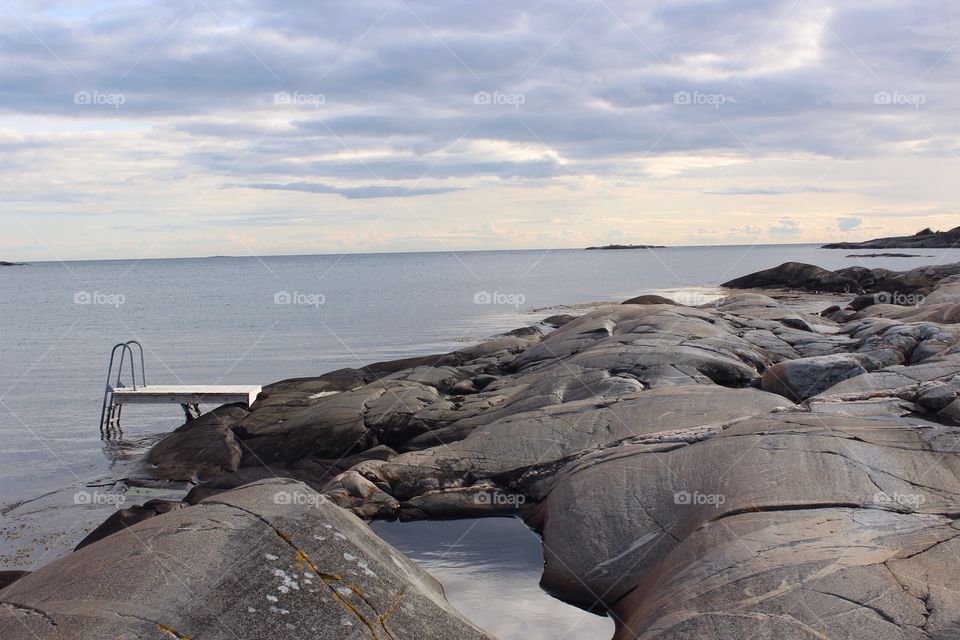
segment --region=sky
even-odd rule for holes
[[[687,245],[815,242],[858,239],[958,226],[955,205],[960,194],[960,120],[956,116],[960,87],[960,3],[949,0],[679,0],[645,1],[353,0],[345,2],[271,0],[98,2],[6,0],[0,4],[0,260],[43,260],[581,247],[609,243]]]

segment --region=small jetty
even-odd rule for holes
[[[218,404],[243,403],[248,409],[262,392],[262,386],[255,385],[147,385],[145,371],[143,346],[138,341],[132,340],[114,346],[111,352],[103,401],[100,425],[101,436],[110,437],[115,433],[120,433],[120,418],[124,404],[156,404],[173,403],[180,404],[188,422],[200,416],[200,403],[213,403]],[[129,387],[124,382],[124,365],[129,362]],[[136,361],[138,356],[140,375],[138,383]]]

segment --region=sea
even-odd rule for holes
[[[960,261],[960,250],[910,250],[918,257],[848,257],[873,251],[827,250],[812,244],[609,250],[544,250],[234,257],[43,262],[0,269],[0,569],[34,569],[62,555],[119,505],[90,499],[91,486],[124,495],[128,505],[160,494],[126,488],[121,481],[151,443],[183,422],[178,405],[132,406],[124,411],[122,439],[101,440],[99,424],[110,349],[117,343],[137,339],[143,346],[148,384],[261,384],[392,359],[453,351],[557,313],[579,313],[590,303],[614,302],[652,292],[690,304],[707,302],[723,293],[718,287],[723,281],[788,261],[801,261],[832,269],[856,265],[901,269]],[[442,544],[428,536],[400,537],[407,544]],[[537,561],[528,564],[528,586],[540,579]],[[412,556],[431,557],[431,548],[406,549]],[[525,630],[524,638],[556,637]],[[568,638],[598,637],[594,629]]]

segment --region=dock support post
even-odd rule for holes
[[[185,403],[180,405],[184,412],[186,418],[186,422],[189,422],[195,419],[200,417],[201,413],[199,406],[199,403],[185,404]]]

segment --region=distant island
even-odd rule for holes
[[[588,247],[584,250],[617,250],[640,249],[665,248],[663,245],[633,245],[609,244],[611,245],[599,246],[594,246]]]
[[[0,266],[25,266],[26,263],[18,263],[12,262],[0,261]]]
[[[890,257],[935,257],[930,255],[899,253],[873,253],[871,254],[850,254],[845,257],[852,258],[867,258]]]
[[[827,244],[820,247],[827,249],[882,249],[905,248],[911,249],[930,248],[952,248],[960,245],[960,227],[956,227],[948,231],[934,231],[929,228],[924,229],[911,236],[881,238],[860,242],[844,242]]]

